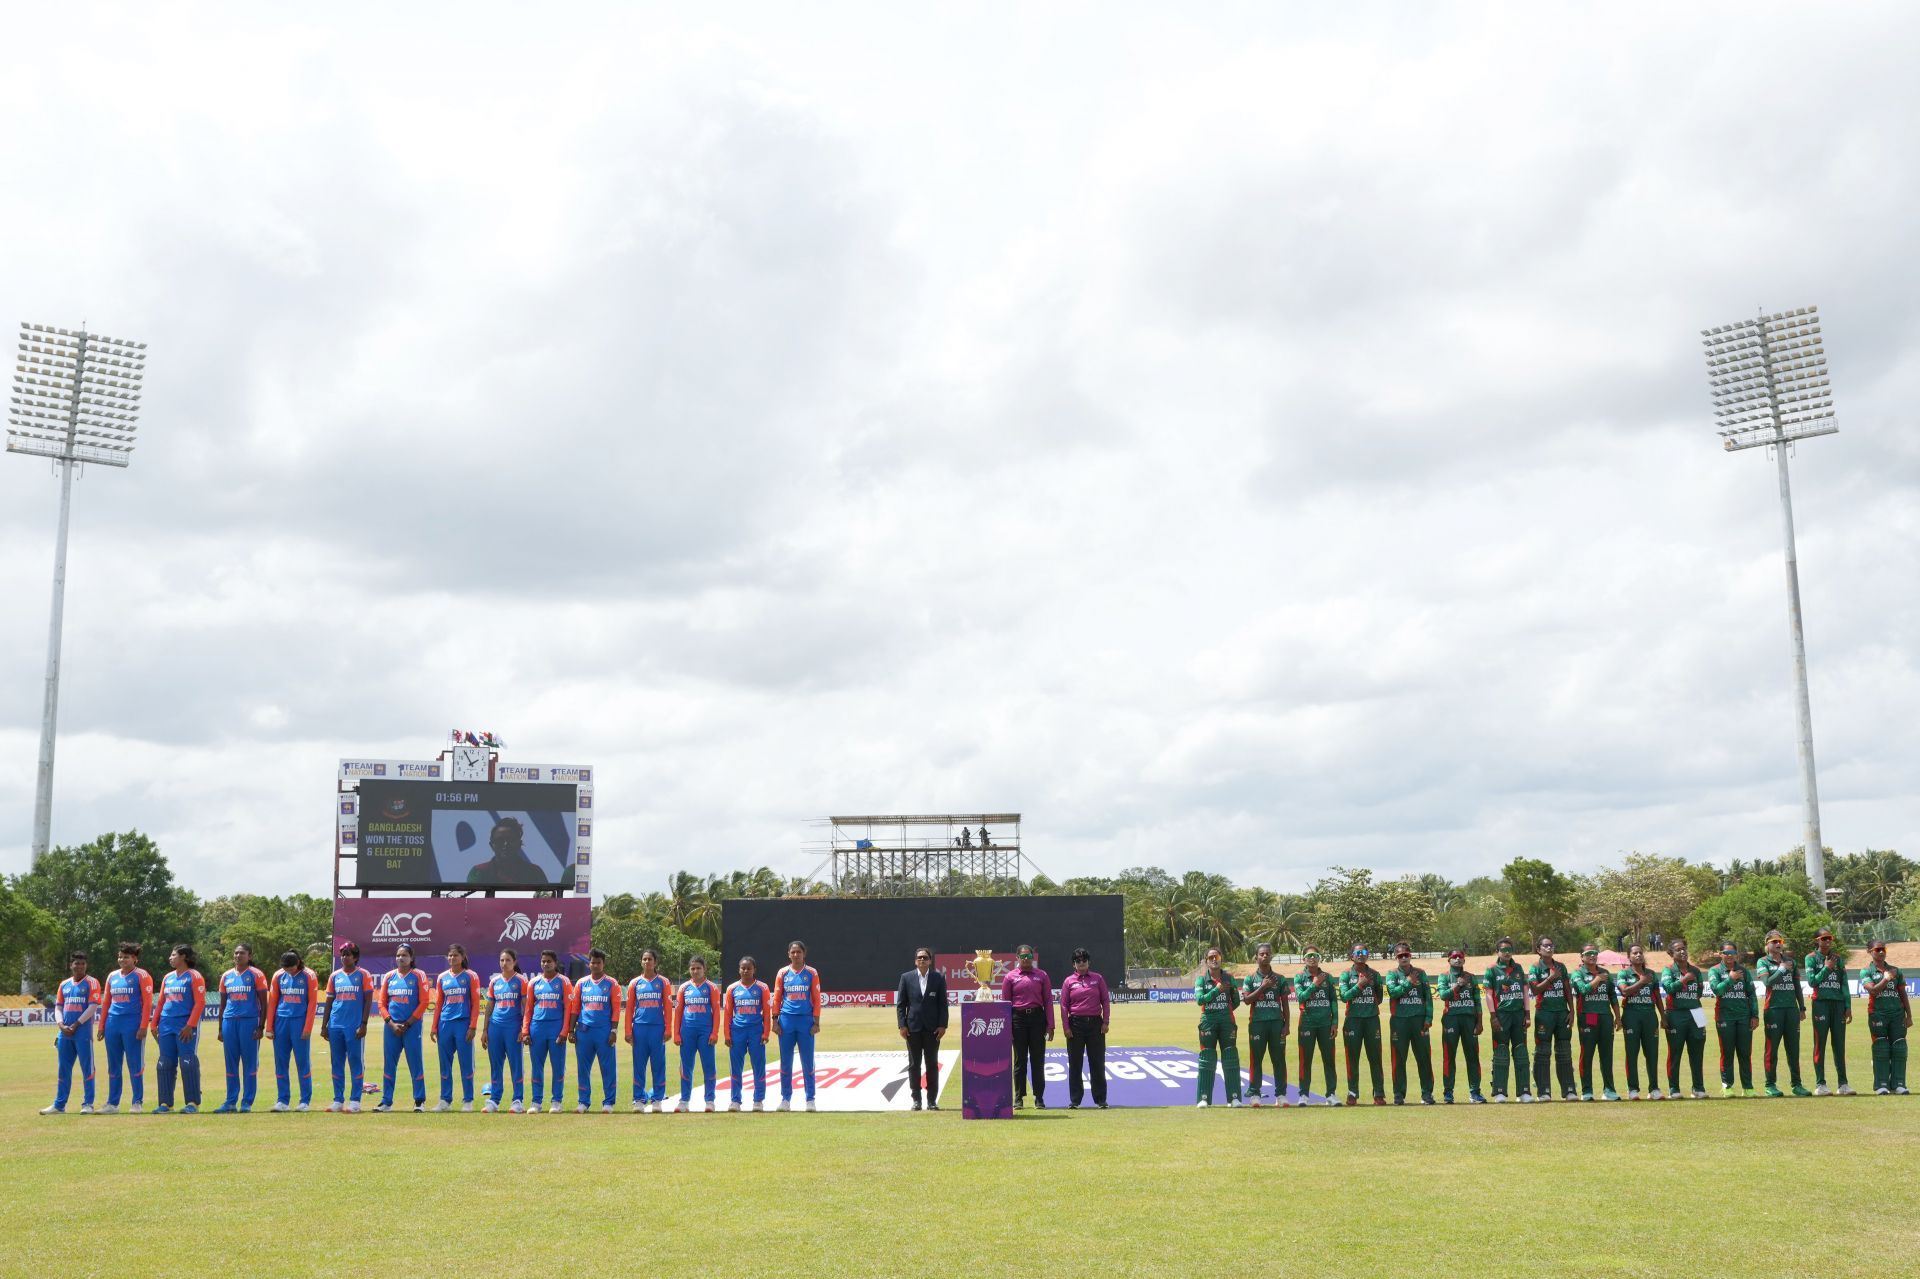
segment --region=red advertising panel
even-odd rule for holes
[[[588,898],[569,896],[556,898],[337,898],[334,911],[334,947],[350,939],[360,946],[364,967],[376,974],[392,969],[395,948],[403,942],[413,947],[418,967],[430,973],[444,972],[446,948],[455,941],[466,947],[472,969],[486,977],[498,972],[497,954],[507,948],[518,954],[523,971],[536,971],[540,950],[557,950],[563,971],[584,968],[586,953],[591,947],[591,906]]]
[[[975,991],[979,984],[972,968],[977,956],[973,952],[963,953],[936,953],[934,961],[936,969],[944,974],[950,991]],[[1015,964],[1016,954],[1013,950],[993,952],[995,989],[998,989],[998,983]],[[1056,986],[1061,978],[1049,972]],[[1037,960],[1043,967],[1045,962]]]

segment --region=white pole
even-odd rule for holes
[[[1807,660],[1805,647],[1786,442],[1775,443],[1785,551],[1785,568],[1796,693],[1797,745],[1803,786],[1805,866],[1816,906],[1824,909],[1826,882],[1812,735]]]
[[[73,468],[77,465],[70,457],[58,461],[62,472],[61,497],[53,580],[40,745],[30,866],[35,865],[50,847],[50,830],[65,584]]]

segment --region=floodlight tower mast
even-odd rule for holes
[[[1776,459],[1785,552],[1785,566],[1796,697],[1797,743],[1803,790],[1805,866],[1815,902],[1825,906],[1826,882],[1811,726],[1810,700],[1789,473],[1789,446],[1799,440],[1837,433],[1817,308],[1809,305],[1701,331],[1723,447],[1729,452],[1764,446],[1773,450]]]

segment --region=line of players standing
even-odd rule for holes
[[[325,986],[324,1032],[331,1054],[334,1112],[357,1112],[364,1092],[364,1039],[376,1020],[385,1029],[380,1112],[391,1111],[401,1062],[410,1070],[414,1111],[426,1109],[423,1036],[439,1048],[439,1111],[452,1110],[456,1073],[461,1081],[464,1111],[474,1108],[474,1043],[485,1042],[491,1070],[484,1111],[562,1111],[568,1044],[577,1065],[576,1112],[593,1108],[592,1072],[600,1073],[602,1112],[615,1109],[616,1033],[633,1047],[632,1111],[664,1114],[666,1045],[679,1048],[681,1089],[676,1111],[691,1111],[695,1068],[704,1074],[705,1110],[716,1109],[716,1045],[724,1038],[730,1052],[733,1111],[743,1109],[743,1065],[754,1069],[752,1110],[763,1111],[767,1090],[767,1044],[779,1036],[782,1112],[791,1108],[794,1056],[799,1056],[805,1109],[815,1110],[814,1043],[820,1027],[823,988],[796,940],[772,987],[757,978],[753,959],[741,960],[738,980],[724,989],[707,977],[704,958],[691,958],[687,980],[677,984],[658,971],[658,953],[643,951],[642,973],[623,985],[606,973],[604,951],[590,951],[588,975],[575,982],[560,971],[556,952],[542,951],[537,975],[522,974],[515,951],[500,952],[500,973],[485,982],[470,968],[464,946],[449,947],[446,971],[433,978],[417,969],[411,945],[397,946],[394,969],[376,978],[360,966],[360,947],[349,941],[339,948],[340,967],[323,979],[290,950],[271,979],[255,966],[249,945],[235,946],[233,967],[220,977],[221,1004],[217,1035],[225,1054],[227,1097],[214,1113],[249,1113],[255,1101],[260,1044],[271,1034],[276,1080],[275,1112],[308,1110],[312,1099],[311,1039]],[[105,1115],[117,1112],[126,1078],[134,1114],[144,1108],[144,1042],[151,1031],[159,1067],[156,1114],[172,1112],[176,1076],[183,1089],[182,1113],[197,1113],[201,1099],[198,1040],[207,991],[191,945],[175,946],[159,988],[138,964],[141,946],[123,942],[105,986],[87,973],[86,955],[76,952],[58,994],[56,1097],[41,1114],[66,1113],[76,1067],[82,1075],[82,1114],[95,1114],[94,1041],[104,1043],[109,1073]],[[525,1104],[525,1058],[531,1055],[532,1104]],[[503,1075],[511,1076],[512,1102],[504,1103]]]

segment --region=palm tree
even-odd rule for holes
[[[696,875],[683,870],[675,873],[668,882],[665,904],[666,908],[666,922],[686,932],[690,915],[706,899],[705,887]]]

